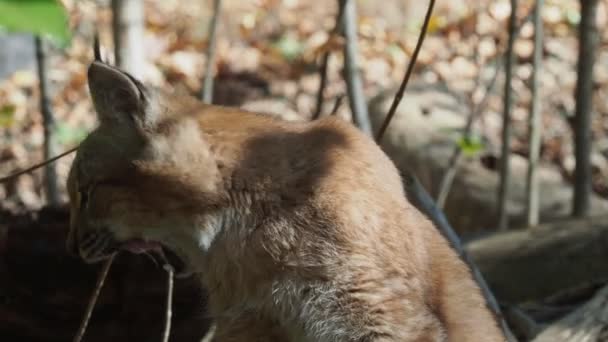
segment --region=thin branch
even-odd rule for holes
[[[357,21],[356,4],[355,0],[338,0],[343,13],[342,18],[342,26],[346,42],[344,52],[344,76],[346,83],[349,103],[352,113],[353,121],[358,128],[366,134],[372,136],[372,130],[363,88],[363,84],[358,66],[357,57],[358,50],[357,37]]]
[[[543,0],[536,0],[534,14],[534,46],[533,61],[531,79],[531,109],[528,122],[530,142],[529,143],[529,161],[526,180],[526,201],[527,223],[530,227],[538,225],[539,219],[539,194],[538,167],[541,143],[541,116],[540,87],[540,81],[538,76],[542,71],[543,30],[541,14],[543,4]]]
[[[320,83],[316,98],[316,102],[315,111],[312,116],[310,120],[315,120],[319,118],[322,112],[324,101],[324,91],[326,86],[327,80],[327,75],[328,63],[330,55],[330,51],[326,51],[323,55],[321,65],[319,70],[320,78]]]
[[[411,75],[420,50],[426,34],[435,2],[435,0],[430,0],[429,5],[414,52],[411,58],[403,80],[392,103],[389,111],[376,136],[376,141],[380,143],[385,132],[393,117],[402,98]]]
[[[448,167],[441,180],[439,191],[437,197],[437,205],[442,211],[445,207],[445,203],[449,194],[455,178],[458,166],[462,158],[462,148],[457,145],[454,150],[450,158],[448,163]],[[469,134],[466,131],[465,136]],[[473,117],[472,113],[469,118]]]
[[[48,45],[39,35],[35,37],[37,68],[39,81],[40,101],[40,108],[42,115],[44,139],[43,156],[45,160],[55,154],[56,146],[54,133],[55,127],[55,120],[53,112],[51,108],[51,100],[49,94],[49,84],[47,74],[46,65]],[[52,206],[57,206],[60,201],[60,196],[57,181],[57,174],[55,165],[51,165],[44,169],[44,187],[48,203]]]
[[[503,108],[503,118],[502,141],[500,169],[500,181],[498,195],[498,226],[500,230],[506,230],[508,227],[508,215],[507,208],[509,192],[510,178],[510,152],[511,130],[512,89],[511,83],[514,60],[513,48],[516,37],[516,22],[517,0],[511,0],[511,13],[509,19],[507,52],[505,59],[505,78]]]
[[[90,299],[86,309],[85,315],[82,321],[76,336],[74,337],[73,342],[80,342],[82,339],[85,333],[94,308],[108,273],[114,259],[114,256],[112,256],[107,260],[106,260],[99,275],[93,294]]]
[[[213,5],[213,14],[209,26],[207,52],[207,59],[204,74],[203,85],[201,97],[204,102],[208,103],[212,103],[213,95],[213,72],[212,70],[215,64],[216,36],[218,21],[221,9],[221,0],[214,0]]]
[[[454,249],[469,267],[473,277],[480,288],[485,299],[489,307],[493,312],[499,321],[502,330],[509,341],[516,341],[505,320],[497,301],[479,270],[463,247],[457,234],[455,233],[441,209],[437,207],[433,200],[412,172],[404,175],[406,186],[408,190],[408,194],[412,195],[414,200],[419,206],[429,217]]]
[[[439,191],[437,198],[437,206],[442,209],[443,209],[448,196],[456,174],[457,168],[462,158],[462,148],[458,145],[456,145],[448,163],[448,168],[441,181]],[[463,133],[464,139],[470,139],[474,121],[484,112],[491,93],[496,83],[500,69],[500,61],[497,65],[493,76],[482,99],[475,109],[471,111],[464,128]]]
[[[217,326],[215,323],[212,323],[207,333],[203,338],[201,341],[202,342],[212,342],[214,337]]]
[[[507,320],[515,330],[520,333],[525,341],[531,341],[538,333],[540,329],[539,325],[532,317],[522,310],[515,306],[508,306],[507,308],[503,307],[504,314]]]
[[[49,164],[71,153],[75,152],[78,148],[78,146],[73,148],[66,151],[59,155],[32,166],[26,169],[9,175],[4,177],[0,178],[0,184],[8,182],[15,178],[16,178],[24,174],[31,173],[37,169]]]
[[[462,158],[462,151],[459,145],[456,145],[448,163],[448,167],[441,181],[437,199],[437,205],[443,209],[453,183],[460,161]],[[493,76],[488,86],[483,98],[473,111],[471,111],[464,129],[464,139],[469,139],[472,129],[473,122],[484,112],[491,93],[495,85],[502,66],[505,51],[501,55],[496,57],[496,68]],[[534,11],[530,11],[521,21],[517,28],[517,32],[519,33],[524,24],[531,20]]]
[[[321,65],[319,70],[320,78],[320,83],[316,98],[316,102],[315,111],[312,116],[311,120],[315,120],[319,118],[322,112],[324,101],[324,93],[327,83],[327,72],[329,59],[331,52],[328,48],[323,55]],[[331,39],[332,35],[337,34],[340,29],[340,23],[342,19],[343,11],[343,6],[339,6],[337,15],[335,25],[331,32],[330,31],[329,39]]]
[[[164,329],[162,342],[168,342],[170,337],[172,314],[172,300],[174,289],[174,271],[173,267],[169,264],[165,263],[163,267],[167,274],[167,284],[166,307],[165,325]]]
[[[344,95],[340,95],[336,100],[332,109],[330,113],[330,116],[336,115],[342,103],[345,96]]]

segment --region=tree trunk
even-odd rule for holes
[[[542,71],[543,33],[543,27],[541,15],[543,3],[543,0],[536,0],[536,4],[534,12],[534,45],[533,66],[531,78],[532,101],[528,124],[530,141],[529,144],[529,160],[526,184],[526,200],[527,222],[528,226],[536,226],[539,221],[539,193],[538,170],[537,166],[539,160],[541,141],[541,116],[539,75]]]
[[[207,57],[203,82],[202,92],[201,97],[204,102],[208,103],[212,103],[213,97],[213,77],[214,79],[213,70],[215,65],[216,35],[218,21],[221,9],[221,0],[213,0],[213,12],[208,31]]]
[[[593,83],[593,70],[595,58],[595,52],[598,39],[596,24],[596,18],[597,0],[581,0],[581,18],[579,26],[579,50],[577,70],[578,75],[575,94],[576,101],[574,131],[575,139],[574,143],[576,164],[574,175],[574,181],[573,216],[580,217],[587,215],[590,205],[591,183],[591,166],[590,162],[591,144],[591,126]]]
[[[552,324],[538,335],[532,342],[593,342],[608,341],[608,285],[597,292],[593,298],[580,308],[569,314],[565,317]]]
[[[498,223],[499,229],[504,230],[508,228],[508,217],[507,208],[510,174],[509,175],[510,164],[509,166],[511,126],[510,120],[512,103],[512,89],[511,84],[514,55],[513,51],[513,47],[516,36],[516,23],[517,1],[511,0],[511,11],[508,30],[509,32],[507,50],[505,60],[505,83],[504,94],[502,142],[500,169],[500,182],[498,194],[498,215],[499,219]]]
[[[145,64],[143,44],[144,30],[144,7],[143,0],[112,0],[113,22],[113,28],[116,64],[121,68],[137,78],[141,78],[143,75]]]
[[[327,75],[329,59],[331,52],[329,49],[325,51],[321,59],[321,64],[319,70],[320,79],[320,83],[316,98],[315,110],[311,116],[311,120],[317,120],[321,115],[323,110],[324,98],[324,93],[327,83]],[[337,34],[340,30],[342,20],[342,16],[344,7],[340,4],[338,7],[338,11],[336,15],[336,22],[334,27],[329,34],[329,39],[331,39],[333,34]]]
[[[47,43],[38,35],[35,40],[36,44],[36,56],[38,68],[39,87],[40,95],[40,108],[43,120],[44,144],[44,151],[43,156],[44,160],[50,160],[56,153],[56,145],[54,133],[55,127],[55,121],[53,112],[51,106],[51,100],[49,94],[49,87],[46,69],[46,61]],[[52,206],[58,206],[60,202],[60,196],[58,188],[56,167],[56,163],[50,163],[44,167],[44,188],[48,203]]]
[[[344,55],[345,63],[344,76],[347,86],[348,99],[355,125],[365,133],[371,136],[372,134],[371,126],[364,94],[363,89],[363,84],[360,74],[358,64],[357,22],[356,3],[354,0],[340,0],[339,2],[342,9],[342,20],[343,30],[346,41]]]

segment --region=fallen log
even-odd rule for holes
[[[583,306],[554,323],[550,325],[539,334],[532,342],[583,342],[608,341],[608,285],[596,293],[594,297]]]
[[[535,228],[499,233],[467,243],[465,248],[488,282],[495,294],[501,301],[516,302],[544,298],[563,289],[575,287],[579,284],[593,282],[608,277],[608,216],[583,219],[572,219],[543,224]]]

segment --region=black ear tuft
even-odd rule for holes
[[[126,120],[131,121],[136,118],[142,119],[145,114],[146,105],[145,88],[141,83],[128,74],[116,68],[99,61],[94,61],[90,66],[88,70],[88,82],[90,91],[98,117],[101,123],[120,123]]]
[[[94,60],[99,62],[103,62],[101,58],[100,43],[99,38],[98,31],[95,31],[94,36],[93,48],[94,50]]]

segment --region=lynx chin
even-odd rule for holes
[[[130,75],[97,60],[88,69],[89,87],[100,125],[82,142],[70,171],[68,186],[71,203],[71,223],[67,247],[88,262],[102,261],[120,249],[138,252],[163,249],[185,266],[183,271],[195,273],[209,292],[209,313],[216,323],[215,341],[310,341],[424,341],[489,342],[505,340],[468,269],[428,219],[408,202],[397,169],[375,142],[348,123],[332,117],[305,123],[286,122],[271,116],[201,103],[192,98],[146,87]]]

